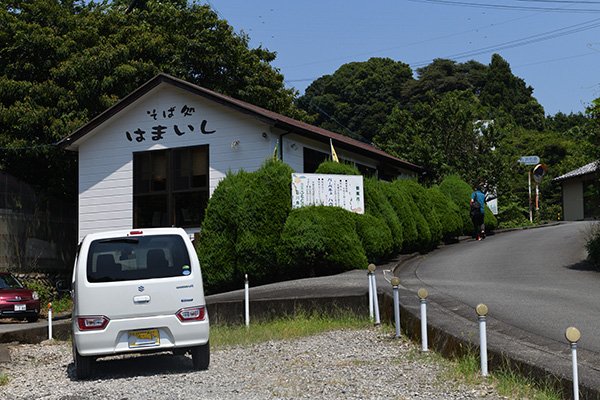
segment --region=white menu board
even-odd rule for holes
[[[360,214],[364,214],[364,200],[363,175],[340,175],[318,174],[292,173],[292,208],[298,208],[313,205],[336,206]]]

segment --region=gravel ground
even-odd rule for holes
[[[191,372],[191,359],[185,356],[174,356],[166,354],[120,357],[98,360],[96,373],[91,381],[75,381],[70,346],[67,342],[45,342],[39,345],[10,345],[11,363],[0,366],[8,378],[8,384],[0,387],[0,398],[13,400],[32,399],[117,399],[121,400],[178,399],[431,399],[504,399],[488,383],[472,386],[451,382],[446,378],[447,364],[431,354],[422,354],[415,344],[394,338],[376,328],[355,331],[334,331],[311,337],[288,341],[272,341],[250,346],[231,347],[213,351],[209,371]]]

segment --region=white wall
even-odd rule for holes
[[[271,156],[278,137],[271,133],[267,125],[252,117],[167,84],[163,84],[154,89],[85,136],[79,147],[79,240],[88,233],[111,229],[131,229],[133,220],[132,201],[133,169],[132,152],[209,144],[209,158],[210,194],[229,170],[236,171],[242,168],[249,172],[258,169],[267,157]],[[152,127],[159,124],[167,127],[162,139],[153,141],[151,135]],[[184,105],[195,108],[195,112],[189,116],[181,115],[180,110]],[[145,140],[139,143],[134,132],[137,128],[146,131]],[[172,118],[164,118],[162,112],[176,106],[176,112]],[[200,134],[200,127],[203,120],[207,121],[205,131],[216,131],[211,134]],[[179,136],[174,132],[173,125],[178,126],[183,135]],[[156,120],[147,113],[153,110],[157,112]],[[132,140],[128,140],[125,132],[130,132]],[[232,147],[233,141],[239,141],[239,145]],[[187,128],[191,124],[194,130]]]
[[[579,180],[566,180],[562,182],[563,204],[564,220],[569,221],[583,220],[584,216],[583,182]]]

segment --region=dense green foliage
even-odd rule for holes
[[[442,232],[442,237],[445,242],[449,242],[458,238],[462,234],[463,223],[459,207],[447,196],[440,190],[438,186],[434,186],[427,189],[433,207],[440,221]]]
[[[333,161],[325,161],[321,163],[315,172],[322,174],[328,174],[351,175],[361,175],[357,168],[353,165],[344,163],[340,163]]]
[[[600,268],[600,223],[595,223],[592,228],[587,239],[586,244],[586,249],[588,253],[588,258],[596,267]]]
[[[45,0],[31,1],[0,1],[0,147],[4,149],[0,154],[0,168],[29,183],[59,193],[76,193],[75,156],[71,153],[66,155],[52,145],[127,95],[159,72],[165,72],[188,81],[275,111],[297,116],[292,103],[294,92],[285,88],[282,75],[270,65],[276,54],[262,48],[249,49],[249,38],[242,34],[236,34],[231,26],[207,6],[179,0],[162,1],[146,0],[143,7],[126,12],[130,1],[92,2]]]
[[[351,269],[366,268],[367,264],[367,258],[356,230],[355,219],[350,212],[336,207],[317,206],[296,209],[291,212],[282,233],[279,254],[280,263],[287,269],[286,278],[328,275]]]
[[[401,62],[397,62],[387,58],[372,58],[365,62],[354,62],[343,65],[332,75],[326,75],[314,81],[306,90],[304,95],[297,99],[298,106],[312,116],[316,125],[363,141],[370,142],[374,134],[379,131],[381,124],[385,119],[401,96],[402,87],[405,82],[412,80],[412,72],[409,66]]]
[[[400,253],[431,251],[442,240],[449,241],[463,233],[462,209],[467,210],[471,191],[469,185],[457,177],[450,177],[440,186],[427,189],[413,180],[399,179],[392,183],[364,177],[365,214],[356,214],[337,207],[315,206],[291,209],[291,168],[278,160],[268,159],[258,171],[230,173],[221,181],[209,201],[201,232],[196,243],[208,293],[237,288],[247,273],[254,284],[305,277],[327,275],[358,268],[366,268],[368,263],[382,263]],[[354,166],[327,161],[318,166],[319,173],[359,174]],[[441,187],[450,188],[455,195],[445,194]],[[467,232],[472,231],[469,219]],[[453,199],[459,199],[460,207]]]
[[[246,273],[251,274],[256,283],[266,282],[275,279],[282,273],[276,255],[282,230],[291,208],[291,195],[290,191],[292,170],[288,165],[276,160],[267,160],[259,170],[252,173],[241,172],[227,175],[219,185],[212,196],[206,211],[206,215],[198,242],[198,251],[207,285],[212,288],[224,288],[236,281],[240,281]]]

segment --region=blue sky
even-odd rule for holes
[[[473,59],[488,65],[492,54],[497,52],[510,63],[513,72],[534,88],[534,95],[548,114],[584,111],[593,99],[600,97],[600,1],[579,0],[372,0],[368,2],[352,0],[300,0],[210,0],[202,2],[210,4],[238,33],[242,31],[249,35],[251,48],[261,46],[277,53],[277,59],[272,63],[285,77],[287,86],[296,88],[300,93],[316,78],[332,73],[345,63],[366,60],[372,57],[388,57],[408,64],[414,69],[428,64],[435,58],[449,58],[461,62]]]

